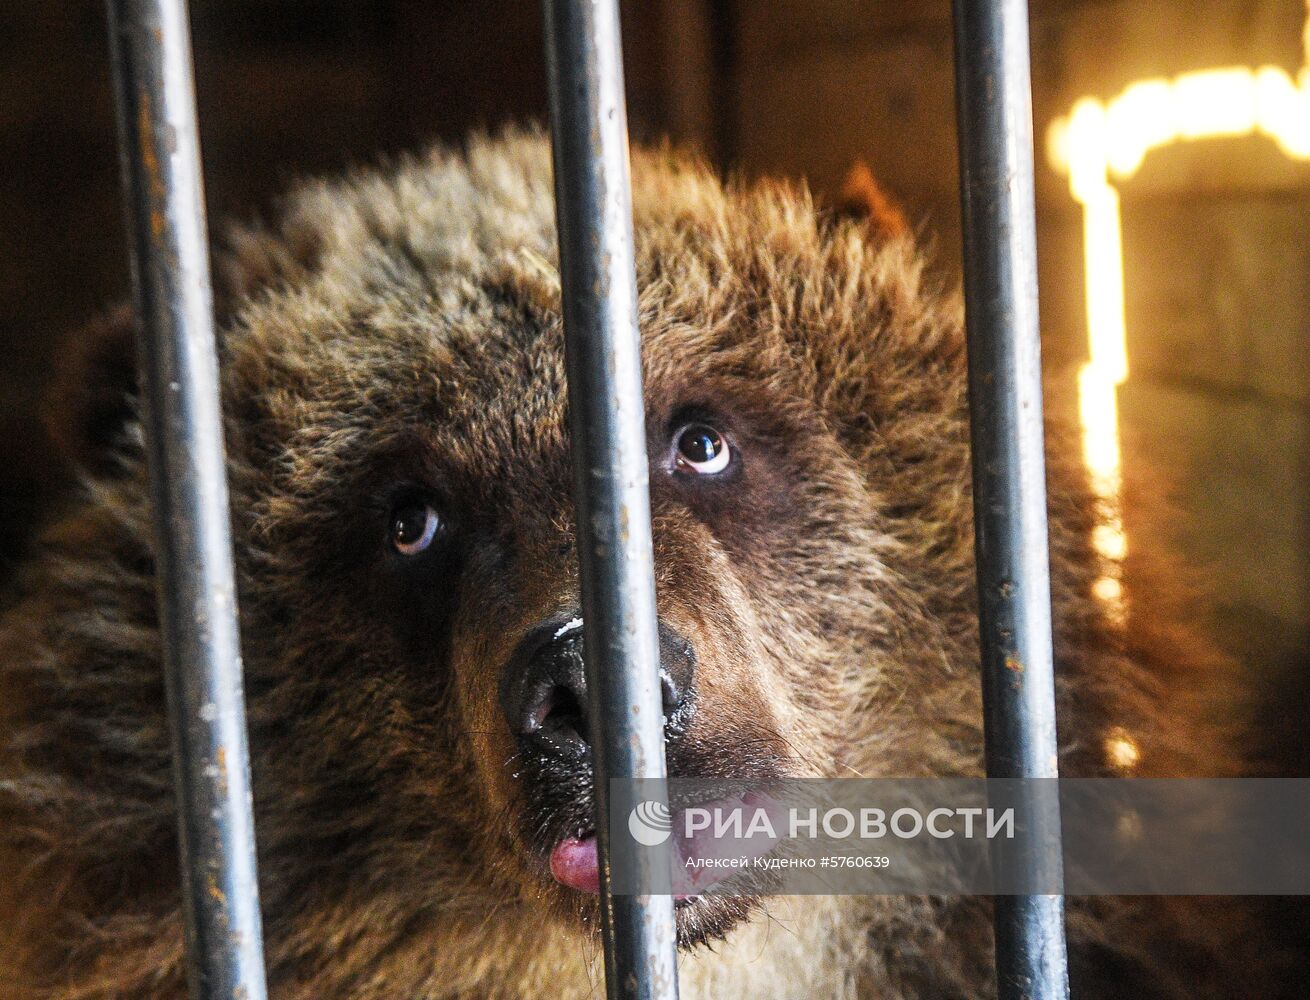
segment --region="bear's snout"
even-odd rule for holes
[[[590,765],[590,715],[584,656],[584,631],[581,617],[558,617],[549,618],[528,631],[505,667],[500,684],[500,704],[510,731],[524,753],[540,756],[558,764]],[[691,709],[696,657],[692,644],[662,621],[659,626],[660,676],[666,740],[675,739],[685,728]]]

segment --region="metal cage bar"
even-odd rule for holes
[[[617,0],[545,0],[544,13],[575,485],[587,677],[590,705],[607,989],[609,998],[677,998],[676,933],[673,897],[668,894],[612,895],[611,873],[620,868],[646,877],[640,885],[658,885],[660,872],[646,866],[663,864],[667,882],[669,857],[651,862],[632,838],[610,836],[608,821],[613,806],[626,812],[626,803],[610,800],[633,786],[617,779],[653,779],[656,789],[666,776],[643,397],[641,376],[627,132]]]
[[[190,986],[196,1000],[263,1000],[266,994],[229,510],[186,0],[107,0],[137,319],[142,410],[153,510],[164,670],[172,730]]]
[[[964,241],[965,294],[978,589],[987,772],[992,779],[1056,778],[1057,758],[1038,304],[1028,21],[1027,0],[954,0],[956,86]],[[997,980],[1000,1000],[1065,998],[1069,990],[1062,896],[1055,895],[995,896]],[[1029,844],[1059,845],[1059,809],[1027,808]],[[1047,851],[1040,863],[1059,867],[1058,851]]]

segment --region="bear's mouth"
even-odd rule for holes
[[[600,886],[598,852],[596,836],[593,831],[582,838],[567,838],[558,843],[550,855],[549,868],[555,881],[566,888],[592,896],[599,896]],[[681,910],[693,905],[699,900],[699,895],[674,894],[675,908]]]
[[[771,834],[747,837],[726,835],[712,824],[687,823],[687,810],[693,802],[673,809],[670,833],[673,866],[672,879],[674,900],[680,905],[687,905],[709,891],[730,891],[737,874],[768,854],[778,845],[780,838]],[[600,890],[599,850],[595,831],[591,830],[578,837],[562,837],[550,851],[548,862],[549,873],[560,886],[590,895],[597,895]],[[706,816],[752,815],[761,809],[771,815],[773,830],[782,828],[777,821],[777,803],[759,790],[745,790],[734,795],[693,803]],[[731,859],[733,866],[723,865]]]
[[[777,891],[777,877],[764,868],[735,872],[693,862],[723,854],[764,856],[775,844],[756,842],[745,846],[698,833],[689,837],[680,832],[683,810],[694,806],[709,807],[723,799],[765,793],[789,772],[782,755],[772,752],[769,741],[752,741],[750,753],[725,753],[724,740],[706,741],[685,737],[666,744],[672,795],[674,899],[680,947],[687,948],[721,938],[760,906],[764,897]],[[598,898],[600,883],[593,776],[590,757],[569,761],[554,755],[520,753],[514,763],[518,819],[513,834],[530,881],[549,887],[554,911],[594,932],[599,928]]]

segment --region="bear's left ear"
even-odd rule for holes
[[[53,376],[46,398],[42,415],[47,432],[71,463],[94,473],[108,473],[113,469],[115,456],[129,447],[124,434],[135,413],[136,376],[133,309],[123,304],[62,338],[57,346]]]
[[[847,172],[835,205],[837,216],[864,222],[874,232],[887,239],[903,236],[909,232],[909,225],[900,207],[877,182],[866,164],[859,160]]]

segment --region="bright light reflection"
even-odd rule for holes
[[[1310,160],[1310,4],[1303,36],[1305,63],[1296,80],[1280,67],[1231,67],[1189,72],[1171,79],[1157,78],[1134,82],[1108,104],[1089,96],[1076,101],[1068,116],[1057,119],[1047,131],[1047,157],[1056,170],[1068,176],[1071,193],[1084,210],[1084,250],[1089,359],[1078,374],[1079,404],[1084,457],[1094,487],[1108,512],[1091,539],[1097,551],[1109,564],[1092,589],[1099,599],[1117,605],[1123,601],[1118,569],[1129,548],[1118,508],[1123,477],[1116,393],[1129,374],[1126,328],[1120,203],[1116,184],[1133,176],[1151,151],[1176,142],[1251,135],[1267,135],[1291,159]]]
[[[1116,729],[1105,740],[1104,747],[1108,764],[1119,771],[1130,771],[1139,763],[1141,754],[1137,742],[1129,735],[1121,729]]]

